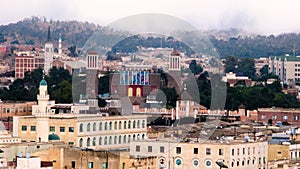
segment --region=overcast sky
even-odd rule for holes
[[[150,13],[159,13],[171,15],[185,20],[199,29],[216,29],[239,28],[243,29],[248,32],[270,34],[277,34],[287,32],[300,32],[300,1],[296,0],[287,0],[283,1],[271,0],[2,0],[0,10],[0,24],[7,24],[12,22],[16,22],[24,18],[32,16],[44,16],[56,20],[75,20],[91,22],[102,25],[106,25],[121,18],[135,14]]]

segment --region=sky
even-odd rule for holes
[[[200,30],[238,28],[250,33],[273,34],[277,34],[291,32],[300,32],[300,14],[299,9],[300,5],[300,1],[296,0],[287,0],[283,1],[275,0],[20,0],[2,0],[0,8],[0,25],[16,22],[22,19],[34,16],[44,16],[49,19],[58,20],[74,20],[91,22],[105,26],[119,19],[132,15],[147,13],[159,13],[174,16],[184,20],[188,22]]]

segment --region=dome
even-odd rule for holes
[[[40,83],[40,85],[46,86],[47,84],[46,80],[44,79],[42,79]]]
[[[57,135],[53,133],[48,135],[48,140],[51,141],[56,140],[60,140],[60,137]]]

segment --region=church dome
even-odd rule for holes
[[[47,86],[47,83],[45,79],[43,79],[42,81],[41,79],[40,85]]]

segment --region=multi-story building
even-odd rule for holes
[[[49,101],[49,96],[47,93],[47,82],[43,79],[40,83],[39,93],[37,97],[38,99],[38,104],[33,107],[34,114],[30,116],[13,116],[13,136],[18,137],[25,142],[41,142],[62,141],[71,145],[96,149],[101,149],[105,148],[110,149],[128,148],[130,140],[142,139],[146,139],[147,127],[147,120],[145,115],[119,116],[104,116],[101,114],[89,114],[67,113],[61,113],[55,114],[55,111],[51,110],[54,102]]]
[[[258,108],[257,113],[257,120],[262,122],[276,124],[274,123],[280,122],[278,123],[286,122],[293,125],[300,125],[300,119],[299,121],[300,113],[300,109],[290,108]]]
[[[140,158],[151,157],[156,157],[157,168],[164,169],[171,168],[182,169],[191,168],[195,169],[214,168],[248,169],[261,168],[267,168],[268,148],[266,141],[247,142],[242,140],[221,141],[217,140],[218,141],[192,142],[184,142],[161,140],[140,140],[138,141],[132,141],[130,144],[130,155],[136,159]]]
[[[300,58],[287,55],[285,56],[279,56],[269,57],[268,66],[269,64],[269,73],[273,73],[275,75],[279,76],[280,80],[289,84],[293,82],[295,83],[299,83],[300,81]]]
[[[20,102],[2,101],[0,99],[0,116],[1,120],[5,120],[9,118],[9,117],[16,116],[20,116],[31,115],[32,113],[32,106],[37,104],[35,103],[37,102]]]

